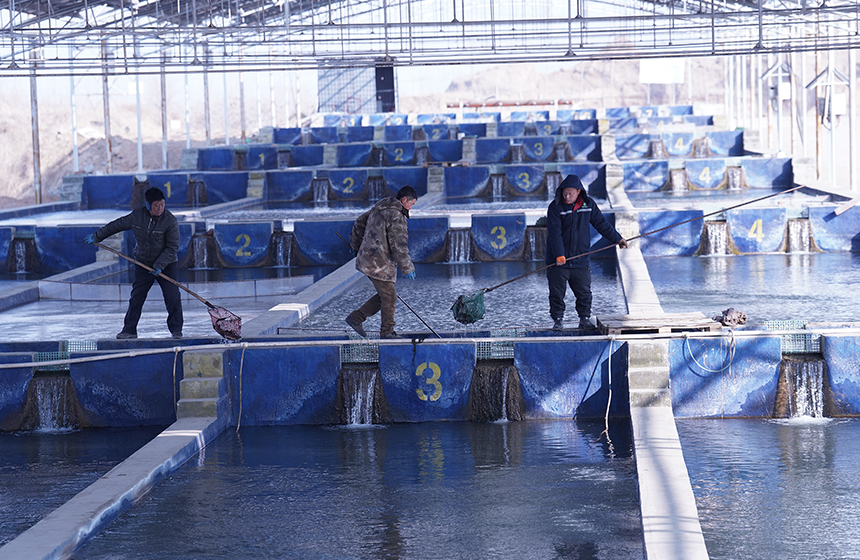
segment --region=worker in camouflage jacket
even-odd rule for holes
[[[365,274],[373,284],[377,292],[358,309],[347,315],[346,323],[363,337],[367,336],[362,324],[369,317],[381,311],[380,338],[397,338],[394,316],[397,296],[395,286],[398,266],[406,279],[415,279],[415,269],[409,255],[407,222],[409,211],[417,199],[417,192],[410,186],[406,185],[399,190],[395,198],[389,197],[382,199],[356,220],[350,235],[350,246],[356,253],[356,269]]]

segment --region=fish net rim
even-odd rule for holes
[[[465,325],[472,324],[483,318],[485,312],[484,295],[487,289],[480,289],[466,294],[460,295],[451,307],[454,319],[458,322]]]
[[[242,318],[223,307],[213,307],[208,310],[212,323],[214,329],[225,338],[232,340],[239,340],[242,338],[241,334]]]

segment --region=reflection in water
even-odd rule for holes
[[[578,421],[507,423],[440,422],[360,428],[303,426],[243,428],[238,435],[229,430],[210,445],[204,463],[184,466],[75,555],[78,560],[112,558],[120,546],[125,554],[140,560],[199,557],[202,542],[209,557],[280,558],[380,558],[426,560],[458,558],[600,559],[641,560],[643,552],[635,469],[630,444],[616,458],[607,458],[595,432],[602,430],[602,421],[592,428]],[[620,422],[618,429],[629,433],[629,423]]]
[[[711,560],[770,560],[774,558],[823,559],[860,557],[860,490],[855,482],[857,468],[860,463],[860,420],[677,420],[678,429],[699,512],[707,547]]]

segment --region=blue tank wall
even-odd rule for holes
[[[33,373],[31,367],[0,370],[0,429],[7,430],[13,430],[18,428],[13,423],[18,416],[23,412],[28,386]],[[17,353],[5,353],[0,355],[0,363],[7,364],[33,362],[33,354]],[[57,350],[55,342],[51,350]]]
[[[860,414],[860,380],[858,380],[858,357],[860,357],[860,339],[855,337],[827,336],[822,336],[820,342],[821,348],[826,359],[833,399],[835,415],[855,416]]]

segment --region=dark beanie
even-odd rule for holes
[[[165,200],[165,195],[159,188],[155,187],[151,187],[145,191],[145,198],[146,202],[151,203],[161,200]]]
[[[572,188],[577,189],[584,190],[583,185],[579,177],[575,174],[571,174],[564,179],[559,186],[560,189]]]

